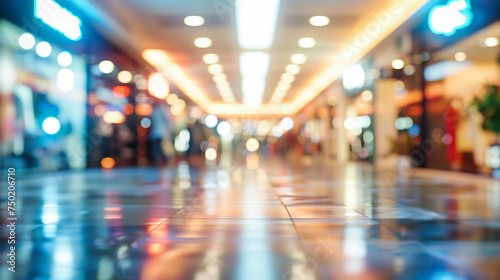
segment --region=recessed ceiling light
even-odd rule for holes
[[[457,52],[455,55],[455,60],[461,62],[465,61],[467,58],[466,54],[463,52]]]
[[[305,63],[307,59],[305,55],[303,54],[295,54],[291,56],[291,62],[295,64],[301,64]]]
[[[227,82],[227,76],[223,73],[218,73],[220,74],[215,74],[213,77],[214,82],[219,83],[223,82]]]
[[[286,73],[288,73],[294,75],[298,74],[300,71],[300,66],[299,66],[295,64],[289,64],[286,68]]]
[[[329,24],[330,22],[329,18],[325,16],[314,16],[310,18],[309,23],[314,26],[325,26]]]
[[[305,37],[300,39],[299,38],[298,44],[300,47],[305,48],[311,48],[315,46],[316,44],[316,43],[315,39],[309,37]]]
[[[218,85],[222,85],[229,86],[229,82],[227,80],[223,80],[215,83]]]
[[[208,68],[209,73],[213,75],[219,74],[223,72],[223,68],[222,65],[218,64],[212,64],[214,65],[210,65]]]
[[[212,44],[212,42],[210,38],[202,37],[195,39],[194,44],[196,47],[201,48],[207,48],[211,46]]]
[[[405,65],[404,61],[400,59],[394,59],[392,63],[392,67],[397,70],[403,69]]]
[[[198,26],[202,26],[205,22],[204,18],[200,16],[188,16],[184,19],[184,23],[188,26],[192,26],[194,27]]]
[[[229,84],[216,84],[217,89],[220,91],[226,91],[230,90]]]
[[[284,73],[281,77],[281,80],[288,83],[291,83],[295,81],[295,76],[292,74],[288,73]]]
[[[219,62],[219,56],[217,54],[209,53],[204,55],[203,58],[204,63],[209,64],[214,64]]]
[[[280,85],[275,89],[278,91],[288,91],[291,87],[291,85],[289,84],[282,84],[284,85]]]
[[[498,38],[494,37],[489,37],[484,40],[484,45],[487,47],[495,47],[499,45],[500,43]]]
[[[288,85],[292,84],[291,83],[287,81],[281,80],[280,82],[279,80],[278,86],[283,86],[284,84],[284,86]]]
[[[286,90],[276,90],[274,94],[275,97],[282,98],[285,96],[286,96],[287,92]]]

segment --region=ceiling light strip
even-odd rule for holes
[[[265,89],[266,81],[270,60],[270,55],[265,52],[244,52],[240,54],[240,69],[242,77],[242,84],[243,102],[246,107],[256,107],[262,104]]]
[[[262,50],[269,49],[273,44],[280,3],[280,0],[235,0],[236,16],[236,22],[238,41],[241,48],[251,50]]]

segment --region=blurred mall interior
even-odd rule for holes
[[[2,184],[0,202],[2,211],[0,279],[114,279],[118,280],[195,279],[294,279],[378,279],[431,280],[500,279],[500,0],[71,0],[12,0],[0,2],[0,161]]]

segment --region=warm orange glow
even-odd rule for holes
[[[429,1],[427,0],[417,0],[411,1],[393,0],[380,5],[378,11],[373,13],[374,16],[366,16],[357,26],[361,27],[357,31],[353,33],[351,38],[347,40],[341,52],[337,53],[331,57],[332,63],[327,69],[317,76],[300,91],[292,103],[294,110],[294,114],[314,99],[324,90],[342,75],[345,69],[358,61],[379,44],[392,33],[423,6]],[[380,16],[389,13],[389,17],[383,25],[378,22]],[[369,31],[376,25],[380,27],[380,31],[375,33]],[[366,43],[360,45],[359,40],[367,37]],[[370,33],[368,37],[367,33]]]
[[[207,106],[205,111],[209,114],[213,114],[217,116],[232,116],[236,117],[253,116],[258,117],[281,116],[288,116],[294,114],[295,110],[295,107],[293,107],[289,104],[264,104],[256,108],[251,108],[246,106],[242,104],[232,104],[212,103]]]
[[[152,244],[148,244],[147,247],[148,253],[152,255],[156,255],[163,252],[166,248],[166,245],[161,243],[150,243]]]
[[[101,116],[105,113],[105,109],[106,110],[104,105],[100,104],[99,104],[94,107],[94,112],[96,115],[97,116]]]
[[[167,81],[165,79],[161,73],[153,73],[149,75],[148,80],[148,92],[153,96],[160,99],[166,99],[168,95],[170,92],[170,88]]]
[[[129,104],[126,104],[125,106],[124,104],[123,111],[125,115],[129,115],[133,114],[134,110],[134,109],[133,105]]]
[[[116,111],[109,111],[104,113],[103,118],[105,122],[115,124],[120,124],[124,122],[125,120],[125,115],[120,112]]]
[[[153,239],[159,239],[164,238],[168,236],[168,224],[165,223],[161,223],[157,225],[149,225],[148,228],[148,233],[150,234]],[[167,249],[167,245],[163,243],[150,243],[152,244],[148,244],[147,249],[149,254],[155,255],[163,252]]]
[[[148,104],[137,104],[135,108],[136,114],[140,116],[150,116],[153,110],[152,106]]]
[[[143,58],[147,60],[151,65],[157,68],[160,68],[168,63],[169,63],[169,59],[165,52],[161,50],[159,50],[149,49],[142,52],[142,54]]]
[[[328,116],[328,112],[327,108],[323,107],[319,107],[317,110],[316,115],[317,113],[318,118],[324,118]]]
[[[246,155],[246,167],[249,169],[258,169],[259,165],[259,157],[257,154],[253,153]]]
[[[114,167],[115,165],[115,160],[112,158],[108,157],[101,159],[101,166],[106,169],[110,169]]]
[[[208,98],[208,94],[197,85],[194,78],[187,76],[178,65],[173,62],[169,59],[167,54],[163,50],[147,49],[149,50],[144,50],[142,54],[144,59],[145,59],[158,70],[165,74],[182,92],[199,106],[204,109],[209,104],[213,102]]]
[[[115,86],[112,90],[113,95],[117,98],[120,98],[127,97],[130,95],[131,91],[129,87],[127,86]]]
[[[120,219],[122,218],[121,211],[122,209],[119,207],[105,207],[104,210],[105,213],[104,216],[105,219],[109,219],[113,220]]]
[[[405,107],[414,104],[419,104],[423,100],[423,96],[421,91],[419,90],[410,90],[404,95],[396,95],[395,99],[397,107],[400,108]]]

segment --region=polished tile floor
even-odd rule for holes
[[[173,168],[160,169],[148,168],[116,169],[109,171],[94,170],[22,177],[18,179],[17,272],[7,272],[5,233],[2,229],[2,254],[0,268],[0,279],[114,279],[118,280],[195,279],[247,279],[256,280],[279,279],[420,279],[442,280],[461,279],[500,279],[500,182],[477,176],[431,171],[416,170],[400,176],[390,172],[375,171],[373,167],[359,164],[295,166],[276,160],[264,160],[259,169],[251,169],[242,164],[229,167],[191,168],[184,162]]]

